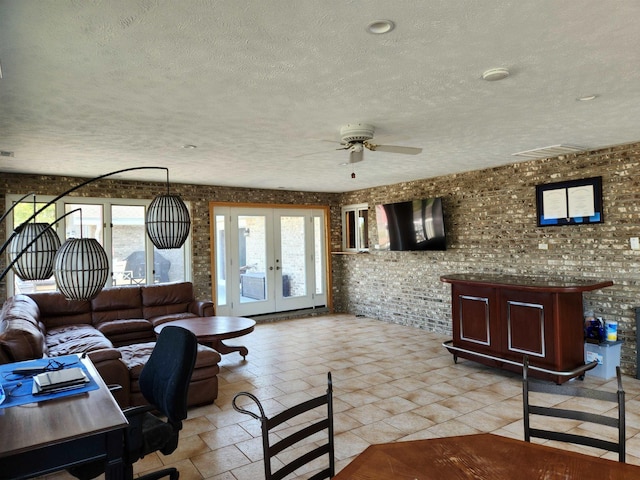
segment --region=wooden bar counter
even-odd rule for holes
[[[457,361],[458,357],[470,359],[483,364],[520,372],[524,354],[529,357],[531,365],[541,370],[532,370],[532,375],[561,383],[579,374],[575,372],[584,366],[583,304],[582,293],[614,285],[612,281],[564,280],[500,275],[472,274],[442,275],[441,281],[452,284],[452,318],[453,340],[446,345]],[[559,374],[540,373],[542,369]]]

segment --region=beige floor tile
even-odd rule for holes
[[[192,462],[205,479],[215,475],[219,475],[227,471],[232,470],[251,463],[251,462],[236,446],[232,445],[231,446],[223,447],[204,454],[193,457]]]
[[[414,328],[346,315],[326,315],[314,317],[258,324],[251,334],[234,340],[234,344],[247,346],[249,353],[245,362],[237,353],[222,356],[219,377],[219,396],[214,404],[191,409],[182,431],[178,450],[170,456],[151,455],[136,464],[136,473],[163,467],[165,463],[178,465],[184,480],[258,480],[263,478],[262,446],[260,422],[233,410],[231,402],[237,392],[248,391],[258,396],[269,416],[281,411],[287,406],[324,393],[327,383],[327,372],[331,370],[333,379],[336,458],[338,472],[370,444],[489,432],[519,439],[523,438],[521,377],[517,374],[490,368],[465,359],[454,363],[452,355],[441,345],[450,337]],[[624,376],[627,412],[627,462],[640,465],[640,380]],[[588,376],[578,385],[615,390],[615,381]],[[71,478],[67,473],[48,476],[50,480],[67,480]],[[588,402],[581,407],[589,411],[601,409],[600,405]],[[277,437],[291,427],[285,424],[273,436]],[[586,449],[554,443],[558,448]],[[574,421],[565,428],[582,429]],[[306,473],[287,480],[303,480]],[[599,450],[588,453],[603,455]]]
[[[199,436],[208,446],[212,450],[239,443],[251,439],[252,437],[246,430],[237,424],[229,425],[210,431],[202,433]]]
[[[355,429],[351,432],[370,444],[393,442],[405,435],[407,433],[383,421],[379,421],[377,422],[371,423]]]

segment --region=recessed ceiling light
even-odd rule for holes
[[[196,149],[197,147],[196,145],[190,144],[186,144],[182,146],[182,148],[187,149]]]
[[[487,70],[482,74],[482,78],[487,81],[494,81],[501,80],[508,77],[510,73],[508,69],[504,68],[493,68],[488,70]]]
[[[590,101],[595,99],[599,95],[593,94],[592,95],[588,95],[580,97],[579,97],[575,100],[580,101]]]
[[[393,21],[388,20],[378,20],[371,23],[367,26],[367,32],[374,34],[385,34],[393,30],[395,26]]]

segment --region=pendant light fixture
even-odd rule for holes
[[[153,244],[159,249],[171,249],[180,248],[184,243],[188,236],[190,228],[190,218],[188,210],[186,206],[180,197],[176,195],[172,195],[168,193],[164,195],[159,195],[154,198],[147,210],[146,217],[146,230],[149,237]]]
[[[17,227],[10,238],[9,254],[9,262],[15,273],[21,280],[28,281],[46,280],[53,275],[53,259],[60,246],[60,241],[51,224],[40,222],[35,222],[36,210],[36,197],[32,192],[21,198],[20,201],[33,194],[33,201],[34,219],[33,223],[24,223]],[[17,203],[12,206],[11,211]]]
[[[48,223],[25,223],[16,229],[17,234],[12,238],[8,253],[10,262],[13,263],[13,269],[16,275],[22,280],[28,281],[45,280],[52,277],[54,258],[61,245],[58,236]]]
[[[66,240],[57,253],[54,260],[54,275],[58,288],[65,297],[70,300],[89,300],[95,297],[104,287],[108,279],[110,272],[108,258],[103,248],[95,238],[71,238]]]
[[[69,299],[86,300],[95,297],[106,284],[110,272],[107,255],[101,245],[94,239],[69,239],[60,248],[60,242],[51,225],[44,223],[31,223],[42,211],[67,195],[90,183],[114,175],[130,171],[146,169],[161,169],[166,171],[166,194],[158,195],[151,203],[146,214],[146,230],[153,244],[160,249],[169,249],[180,248],[187,239],[190,228],[190,216],[186,206],[180,197],[169,193],[169,173],[166,167],[134,167],[108,173],[81,183],[57,196],[37,211],[12,233],[0,248],[0,255],[10,247],[8,265],[0,274],[1,281],[13,267],[22,280],[39,280],[50,278],[52,271],[61,292]],[[0,224],[20,201],[29,195],[24,196],[0,217]]]

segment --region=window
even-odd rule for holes
[[[152,200],[138,200],[67,197],[57,202],[39,215],[38,220],[50,223],[66,213],[70,214],[56,224],[56,231],[61,241],[73,237],[95,238],[105,249],[111,266],[111,277],[106,286],[164,283],[180,281],[185,281],[190,278],[191,252],[189,240],[179,249],[157,250],[146,235],[145,224],[146,209]],[[7,278],[8,294],[25,293],[57,290],[54,278],[44,281],[22,281],[11,272]],[[22,201],[7,219],[7,234],[33,214],[33,201]],[[20,195],[7,195],[7,208],[20,199]],[[54,197],[38,197],[36,208],[40,208]]]
[[[369,247],[368,218],[368,204],[356,204],[342,207],[342,247],[343,251],[367,251]]]

